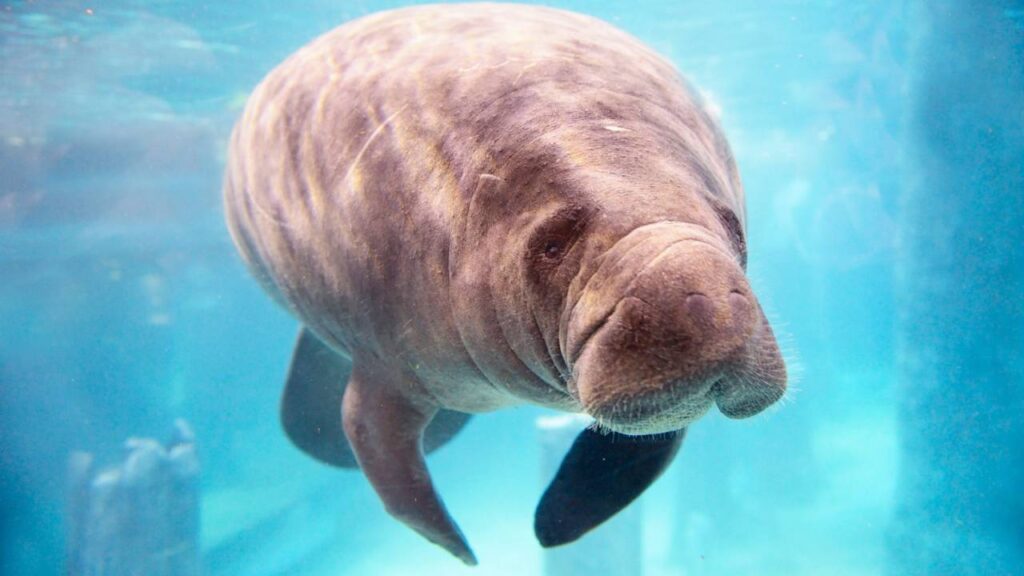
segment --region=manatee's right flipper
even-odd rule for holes
[[[344,436],[341,409],[344,390],[351,373],[351,361],[327,347],[307,329],[302,328],[296,343],[281,402],[280,415],[283,427],[290,440],[299,448],[319,461],[338,467],[355,468],[358,464]]]
[[[629,436],[612,433],[602,433],[588,428],[579,434],[560,466],[554,479],[543,495],[535,514],[535,533],[542,546],[551,547],[573,542],[626,507],[654,482],[668,466],[679,449],[685,434],[685,429],[655,436]]]
[[[290,440],[299,448],[316,459],[330,465],[347,468],[359,467],[356,458],[344,434],[342,420],[342,402],[352,369],[351,361],[328,347],[307,329],[303,328],[300,332],[293,354],[281,403],[280,413],[282,424]],[[428,454],[448,442],[468,421],[471,415],[449,410],[440,410],[424,433],[424,449]]]
[[[434,488],[421,448],[421,436],[438,409],[407,395],[413,387],[400,376],[385,370],[369,370],[360,367],[358,360],[344,395],[344,428],[360,466],[391,515],[415,530],[430,541],[444,548],[468,565],[476,565],[477,561],[465,538],[449,514]]]

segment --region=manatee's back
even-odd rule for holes
[[[443,20],[420,9],[381,13],[352,22],[329,32],[298,51],[271,72],[254,91],[232,135],[224,191],[227,222],[239,251],[264,288],[331,344],[347,350],[368,345],[382,352],[393,339],[389,333],[401,316],[408,327],[410,309],[432,310],[437,331],[452,333],[444,318],[446,267],[451,200],[444,192],[454,192],[452,169],[439,154],[437,136],[430,127],[445,122],[430,94],[420,91],[419,80],[430,75],[427,53],[446,53],[442,46],[423,47],[429,40],[417,28],[428,23],[436,29]]]
[[[515,162],[509,155],[558,126],[586,114],[601,115],[618,97],[637,101],[628,107],[654,118],[655,123],[702,126],[706,120],[678,116],[674,111],[697,109],[673,68],[627,35],[596,19],[542,7],[485,5],[428,6],[375,14],[335,29],[294,54],[268,75],[253,93],[232,136],[224,192],[228,224],[241,254],[267,290],[335,348],[369,347],[381,354],[413,354],[423,348],[441,352],[433,358],[409,358],[425,365],[465,357],[448,301],[449,257],[455,224],[480,172],[498,171],[496,164]],[[714,129],[692,136],[711,142],[704,149],[717,147],[720,136]],[[738,183],[725,183],[722,188],[739,190]]]

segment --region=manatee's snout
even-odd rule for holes
[[[603,256],[597,271],[587,282],[567,317],[565,346],[572,368],[577,396],[585,410],[609,428],[625,433],[648,434],[678,429],[701,417],[714,402],[729,417],[744,417],[756,414],[777,400],[785,392],[785,370],[775,340],[738,261],[722,242],[701,227],[679,223],[659,223],[639,228],[621,240]]]

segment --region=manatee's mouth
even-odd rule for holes
[[[641,435],[663,433],[681,429],[704,416],[714,403],[713,390],[718,380],[695,386],[690,382],[680,380],[670,381],[662,385],[657,393],[623,397],[596,407],[588,407],[587,411],[597,422],[599,426],[617,432],[629,435]]]
[[[781,398],[785,391],[785,387],[763,382],[755,382],[725,375],[721,375],[699,383],[682,379],[667,379],[656,392],[631,396],[624,395],[595,406],[585,406],[586,411],[604,428],[629,435],[655,434],[677,430],[687,426],[704,416],[714,404],[722,414],[730,418],[739,419],[751,417],[761,412]]]
[[[569,345],[567,360],[569,364],[570,370],[574,367],[585,349],[595,338],[600,331],[607,326],[610,319],[620,308],[622,301],[621,299],[609,312],[585,329],[579,338],[573,340]]]
[[[577,289],[573,303],[563,314],[560,338],[569,372],[568,392],[604,427],[628,434],[649,434],[677,430],[703,416],[714,403],[728,417],[741,418],[758,413],[779,398],[785,390],[785,370],[771,331],[737,259],[703,228],[689,224],[664,222],[641,227],[622,238],[603,254],[594,272]]]
[[[600,361],[602,341],[607,332],[620,329],[619,323],[627,297],[623,299],[606,315],[577,340],[568,357],[573,376],[570,383],[570,392],[579,399],[584,409],[603,428],[629,435],[653,434],[674,431],[682,428],[704,416],[715,402],[716,391],[721,390],[722,373],[709,373],[698,375],[685,375],[679,371],[646,375],[632,371],[619,377],[630,381],[628,386],[600,387],[604,392],[594,397],[590,394],[580,394],[580,383],[588,387],[586,380],[589,371],[597,368],[604,372]],[[625,364],[632,359],[623,358]]]
[[[782,398],[786,391],[785,370],[780,361],[776,365],[763,367],[764,375],[758,376],[739,374],[724,378],[714,385],[710,392],[720,412],[729,418],[740,419],[751,417],[763,411]]]
[[[736,419],[751,417],[762,411],[779,399],[785,388],[731,374],[716,373],[694,377],[668,375],[634,383],[625,389],[638,393],[625,392],[606,397],[599,403],[584,404],[584,408],[603,427],[625,434],[650,434],[678,430],[703,417],[715,405],[724,416]]]
[[[623,299],[585,334],[577,340],[567,359],[573,376],[569,382],[570,391],[602,428],[629,435],[655,434],[681,429],[701,418],[715,405],[722,414],[730,418],[741,419],[756,415],[780,399],[785,394],[785,369],[768,325],[763,323],[742,349],[731,361],[699,371],[672,371],[650,374],[641,369],[619,372],[620,381],[629,381],[627,386],[602,386],[599,394],[580,394],[580,382],[585,387],[594,385],[585,381],[590,371],[606,372],[607,366],[601,366],[602,340],[610,332],[620,329],[619,323],[627,297]],[[638,349],[636,356],[619,358],[617,363],[644,366],[647,362],[637,362],[647,351]]]

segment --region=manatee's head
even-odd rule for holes
[[[547,338],[556,343],[552,363],[561,364],[567,392],[604,428],[628,434],[649,434],[679,429],[699,418],[715,403],[724,415],[740,419],[756,414],[778,400],[786,390],[786,370],[772,331],[744,273],[746,250],[741,221],[734,211],[697,190],[676,189],[638,201],[620,193],[601,193],[629,183],[605,177],[590,179],[592,191],[579,193],[559,210],[554,210],[532,229],[523,256],[524,280],[532,312],[557,318],[557,335]],[[538,320],[538,330],[551,329],[552,323]]]
[[[591,260],[569,288],[560,324],[560,339],[571,374],[570,391],[590,415],[606,428],[629,434],[648,434],[678,429],[701,417],[714,403],[725,416],[741,418],[759,413],[782,396],[786,386],[786,372],[773,333],[746,278],[736,248],[717,231],[692,222],[662,221],[637,226]]]
[[[474,274],[484,279],[457,287],[455,303],[494,315],[478,318],[479,332],[463,338],[483,351],[473,356],[494,358],[504,348],[505,368],[493,374],[524,373],[546,381],[608,429],[627,434],[649,434],[681,429],[702,416],[714,403],[724,415],[741,419],[761,412],[785,394],[787,373],[772,331],[744,273],[746,251],[741,213],[704,190],[698,181],[648,175],[637,179],[609,173],[583,174],[573,170],[543,180],[534,194],[509,189],[495,177],[485,176],[474,199],[484,235],[475,237],[471,250]]]
[[[603,427],[628,434],[650,434],[678,429],[700,418],[714,403],[725,416],[740,418],[752,416],[777,401],[786,391],[786,371],[773,333],[744,273],[743,234],[736,218],[718,218],[723,211],[710,209],[681,220],[660,220],[620,229],[613,242],[598,242],[600,248],[580,255],[583,261],[568,288],[559,321],[559,344],[570,372],[569,391]],[[591,234],[602,237],[601,222],[595,222]]]

